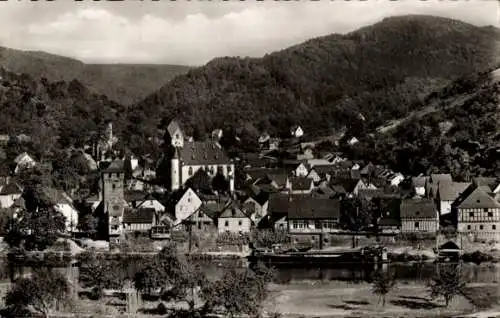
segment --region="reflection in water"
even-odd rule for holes
[[[356,282],[369,281],[372,274],[377,268],[373,266],[362,266],[359,264],[342,264],[342,266],[314,268],[297,268],[289,267],[276,269],[277,274],[276,283],[287,283],[313,280],[320,281],[345,281]],[[432,278],[439,269],[440,266],[450,266],[450,264],[442,264],[438,265],[433,263],[396,263],[380,266],[381,270],[393,272],[397,280],[408,282],[424,282]],[[500,266],[491,263],[478,265],[468,263],[459,265],[455,264],[454,266],[460,266],[463,274],[466,281],[473,283],[495,283],[500,281]],[[222,277],[228,268],[241,267],[241,262],[227,261],[208,261],[201,262],[208,278],[214,280]],[[8,261],[0,261],[0,283],[6,283],[17,277],[30,274],[31,270],[30,268],[18,266],[9,266]],[[123,277],[132,278],[140,265],[140,261],[135,261],[131,260],[122,262],[122,266],[119,270],[123,273]],[[64,273],[72,280],[78,278],[78,267],[69,267],[57,269]]]

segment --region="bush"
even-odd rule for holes
[[[251,241],[255,247],[264,247],[271,248],[273,244],[286,244],[290,242],[289,236],[287,231],[262,230],[261,230],[253,230],[250,236]]]

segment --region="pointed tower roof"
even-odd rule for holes
[[[170,136],[174,136],[172,135],[178,130],[182,131],[181,125],[175,120],[172,120],[167,127],[167,130]]]

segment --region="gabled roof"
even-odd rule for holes
[[[291,185],[292,191],[302,191],[311,189],[311,188],[313,184],[313,180],[309,178],[303,177],[296,177],[291,179]]]
[[[480,187],[471,186],[458,198],[455,204],[459,209],[472,209],[476,208],[480,209],[487,208],[500,208],[500,203],[498,202]]]
[[[119,173],[124,172],[124,160],[118,159],[116,159],[103,171],[107,173],[112,173],[117,172]]]
[[[272,173],[274,174],[269,173],[265,175],[269,181],[274,181],[279,187],[283,187],[287,185],[286,184],[288,178],[288,174],[284,173]]]
[[[310,196],[310,197],[297,198],[288,204],[288,219],[336,219],[340,218],[340,203],[338,200],[321,197],[314,197]]]
[[[248,217],[243,210],[236,201],[232,200],[234,201],[229,202],[223,209],[219,216],[219,218],[248,218]]]
[[[310,169],[313,170],[317,172],[319,174],[331,174],[335,169],[335,167],[331,165],[316,165]]]
[[[342,193],[352,193],[355,189],[358,184],[358,183],[362,181],[358,179],[332,179],[330,182],[330,186],[334,191],[338,192],[345,191]]]
[[[269,193],[268,193],[264,191],[259,191],[258,194],[251,196],[252,199],[260,205],[262,206],[263,205],[267,202],[268,202],[269,198]]]
[[[184,165],[218,165],[229,164],[230,160],[225,152],[222,148],[217,142],[213,141],[193,141],[184,143],[184,147],[179,150],[180,154],[180,158],[182,159]]]
[[[361,174],[359,170],[348,170],[344,169],[342,170],[335,170],[334,175],[335,178],[338,179],[361,179]]]
[[[212,186],[211,179],[203,168],[201,168],[196,171],[193,176],[186,181],[186,185],[190,187],[195,190],[200,190],[203,192],[211,192],[212,188]]]
[[[427,219],[437,219],[438,216],[436,207],[434,203],[431,199],[408,199],[402,201],[400,207],[400,215],[401,219],[414,219],[418,218]]]
[[[471,183],[467,182],[440,181],[438,185],[438,189],[437,190],[441,201],[455,201],[460,195],[462,193],[470,186],[471,186]]]
[[[0,192],[0,195],[7,195],[22,194],[23,192],[23,191],[20,185],[14,182],[11,182],[4,186]]]
[[[199,211],[203,213],[213,220],[217,219],[227,203],[228,202],[224,201],[222,202],[204,202],[201,206]]]
[[[137,209],[125,208],[123,216],[123,223],[142,224],[152,224],[154,219],[155,213],[155,209],[153,208],[141,208]]]
[[[16,164],[20,162],[23,157],[27,156],[31,158],[32,160],[33,158],[26,152],[24,152],[20,154],[14,159],[14,161]]]

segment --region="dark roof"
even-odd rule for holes
[[[360,180],[358,179],[332,179],[330,182],[330,186],[334,191],[339,192],[352,193]]]
[[[268,168],[251,168],[249,169],[245,169],[244,172],[245,173],[249,175],[251,179],[255,181],[259,179],[265,178],[267,174],[287,174],[286,170],[282,169]]]
[[[203,192],[210,192],[212,189],[211,179],[203,168],[201,168],[196,171],[193,176],[186,181],[186,185],[190,187],[194,190],[200,190]]]
[[[449,182],[453,181],[451,175],[449,174],[431,174],[430,179],[429,181],[432,183],[437,183],[443,181],[449,181]]]
[[[311,188],[313,181],[312,179],[304,177],[296,177],[291,179],[291,183],[292,191],[295,190],[299,191],[302,190],[307,190],[311,189]]]
[[[288,213],[288,207],[290,200],[290,196],[287,194],[278,193],[274,193],[269,195],[268,209],[268,213],[272,214],[277,213]]]
[[[429,199],[409,199],[407,200],[403,200],[400,206],[400,215],[401,219],[407,218],[412,219],[418,218],[427,219],[437,219],[437,210],[433,200]]]
[[[334,171],[333,176],[338,179],[361,179],[361,174],[359,170],[335,170],[335,173]]]
[[[475,208],[479,209],[486,208],[500,208],[500,203],[496,201],[493,197],[488,194],[483,187],[470,186],[454,203],[458,208],[463,209],[468,209]]]
[[[439,194],[439,199],[442,201],[455,201],[460,195],[462,193],[470,186],[471,186],[471,183],[467,182],[440,181],[437,190]]]
[[[422,177],[412,177],[412,183],[414,187],[425,187],[426,183],[428,179],[428,177],[424,176],[420,176]]]
[[[122,223],[148,224],[152,224],[153,220],[154,220],[155,210],[154,208],[144,208],[134,209],[126,208],[124,211],[123,219]]]
[[[490,191],[493,191],[499,185],[500,181],[498,178],[492,177],[477,177],[472,181],[478,186],[486,186],[490,188]]]
[[[180,150],[180,156],[182,160],[184,165],[216,165],[229,164],[230,160],[225,152],[222,148],[217,142],[213,141],[195,141],[191,142],[185,142],[183,147]]]
[[[319,174],[331,174],[335,169],[335,167],[331,165],[315,165],[310,169],[315,171]]]
[[[267,202],[268,202],[269,198],[269,193],[268,193],[264,191],[260,191],[257,195],[252,196],[253,199],[261,206]]]
[[[124,172],[124,160],[117,159],[112,162],[111,163],[111,164],[103,171],[107,173],[120,172]]]
[[[3,187],[0,193],[0,195],[5,195],[22,194],[23,192],[23,191],[20,186],[17,183],[11,182],[9,183]]]
[[[217,218],[224,208],[228,202],[224,201],[222,202],[204,202],[200,208],[200,212],[204,213],[206,215],[210,218],[214,220]]]
[[[225,206],[219,216],[219,218],[246,218],[248,217],[243,210],[236,201],[231,201],[230,203]]]
[[[268,180],[276,182],[279,187],[283,187],[286,186],[286,182],[288,178],[288,174],[286,173],[267,173],[266,176]]]
[[[340,202],[334,199],[313,197],[298,198],[294,200],[288,204],[288,219],[323,219],[340,218]]]
[[[125,191],[124,194],[124,198],[126,202],[139,201],[145,200],[148,194],[145,192],[138,190],[133,190],[129,191]]]

